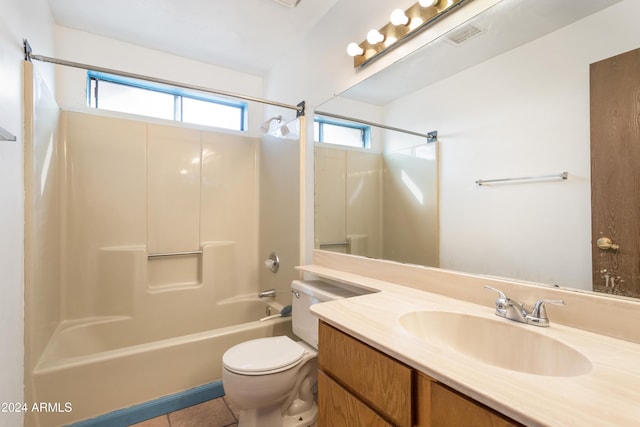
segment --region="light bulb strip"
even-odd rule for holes
[[[390,22],[378,30],[384,37],[383,41],[376,43],[369,43],[366,39],[358,45],[362,50],[362,54],[354,56],[354,67],[356,68],[365,65],[375,58],[425,29],[434,22],[454,9],[471,0],[439,0],[435,5],[428,7],[422,7],[418,2],[405,10],[405,14],[409,19],[406,25],[395,25]],[[420,24],[415,25],[416,21]]]

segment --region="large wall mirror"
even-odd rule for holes
[[[591,222],[590,89],[590,64],[640,47],[640,35],[636,17],[640,15],[640,5],[634,0],[502,0],[470,21],[318,107],[317,110],[423,133],[438,130],[438,142],[428,144],[424,138],[372,127],[371,148],[363,149],[316,143],[315,160],[316,198],[316,248],[350,253],[587,291],[597,290],[616,295],[628,295],[617,280],[614,263],[593,273]],[[568,179],[544,179],[479,186],[475,181],[522,177],[553,176],[567,172]],[[602,257],[612,257],[611,252],[603,252]]]

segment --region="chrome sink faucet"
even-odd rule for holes
[[[542,299],[537,301],[534,305],[530,313],[528,313],[523,304],[509,298],[501,291],[495,288],[485,285],[484,288],[497,292],[499,296],[496,300],[496,315],[511,320],[536,326],[545,327],[549,327],[549,321],[546,312],[545,303],[560,305],[566,304],[563,300],[554,300]]]

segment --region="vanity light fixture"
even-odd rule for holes
[[[347,53],[354,58],[354,67],[357,68],[366,64],[378,56],[412,36],[425,29],[439,18],[465,3],[473,0],[420,0],[406,10],[396,9],[390,14],[390,22],[378,30],[373,29],[368,32],[366,40],[358,44],[354,42],[350,43],[347,48]]]

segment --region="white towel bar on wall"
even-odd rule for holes
[[[479,180],[475,181],[478,186],[495,183],[505,183],[509,182],[516,183],[519,181],[533,181],[564,180],[568,180],[568,172],[563,172],[559,174],[547,175],[534,176],[522,177],[508,178],[485,180]]]

